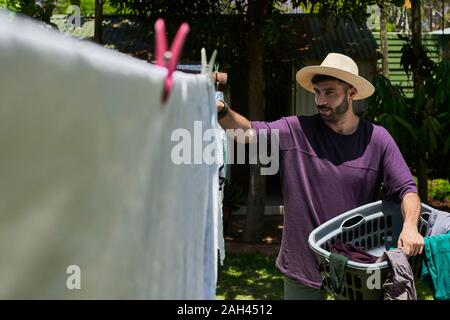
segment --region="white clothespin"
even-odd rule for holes
[[[210,60],[208,64],[207,59],[206,52],[205,48],[202,48],[201,51],[201,66],[202,64],[201,73],[203,74],[213,72],[213,68],[215,67],[215,61],[217,53],[217,50],[214,50],[213,52]]]

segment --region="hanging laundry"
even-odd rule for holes
[[[218,131],[217,145],[216,146],[219,169],[218,173],[219,183],[218,198],[219,196],[218,207],[219,216],[218,218],[220,222],[218,225],[219,226],[218,233],[218,241],[219,255],[221,266],[225,258],[225,245],[223,231],[223,210],[224,188],[226,180],[227,152],[227,136],[225,131],[219,126]]]
[[[347,263],[349,259],[345,255],[335,253],[331,253],[329,259],[329,266],[330,284],[334,294],[337,295],[341,295],[345,287],[345,272]]]
[[[203,130],[217,128],[213,83],[204,75],[192,75],[174,72],[174,87],[165,105],[161,101],[166,70],[91,43],[77,41],[41,27],[34,22],[20,18],[10,19],[2,15],[0,19],[0,173],[0,284],[0,299],[213,299],[217,277],[218,218],[218,164],[176,164],[172,160],[174,143],[170,138],[175,129],[184,128],[191,134],[194,130],[194,121],[201,121]],[[208,142],[201,141],[200,146],[204,147]]]
[[[422,280],[427,281],[433,289],[433,295],[435,300],[450,300],[450,231],[449,233],[424,237],[424,258],[422,268]]]
[[[415,289],[414,276],[411,267],[404,252],[400,247],[396,249],[388,250],[377,260],[377,263],[385,261],[388,261],[390,266],[385,282],[383,283],[384,297],[385,300],[417,300],[416,287]]]
[[[448,212],[443,211],[435,209],[432,209],[429,217],[428,222],[429,228],[426,235],[428,236],[432,236],[442,234],[444,234],[450,231],[450,213]]]

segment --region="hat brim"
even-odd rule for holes
[[[353,100],[359,100],[364,99],[370,96],[374,93],[375,89],[371,83],[365,79],[359,76],[341,69],[334,68],[330,67],[320,66],[308,66],[299,70],[296,75],[296,80],[302,87],[311,92],[314,93],[314,86],[311,82],[312,78],[316,75],[326,75],[331,76],[344,81],[350,84],[358,90]]]

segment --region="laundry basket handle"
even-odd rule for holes
[[[365,221],[365,217],[359,214],[348,218],[342,222],[341,227],[344,231],[345,230],[352,228]]]

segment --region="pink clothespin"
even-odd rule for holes
[[[184,43],[190,28],[187,22],[183,23],[179,28],[173,41],[170,51],[167,51],[167,42],[164,19],[159,18],[155,24],[155,55],[156,65],[166,67],[168,71],[165,81],[162,99],[163,103],[165,103],[173,86],[173,80],[172,75],[175,70],[180,58]]]

